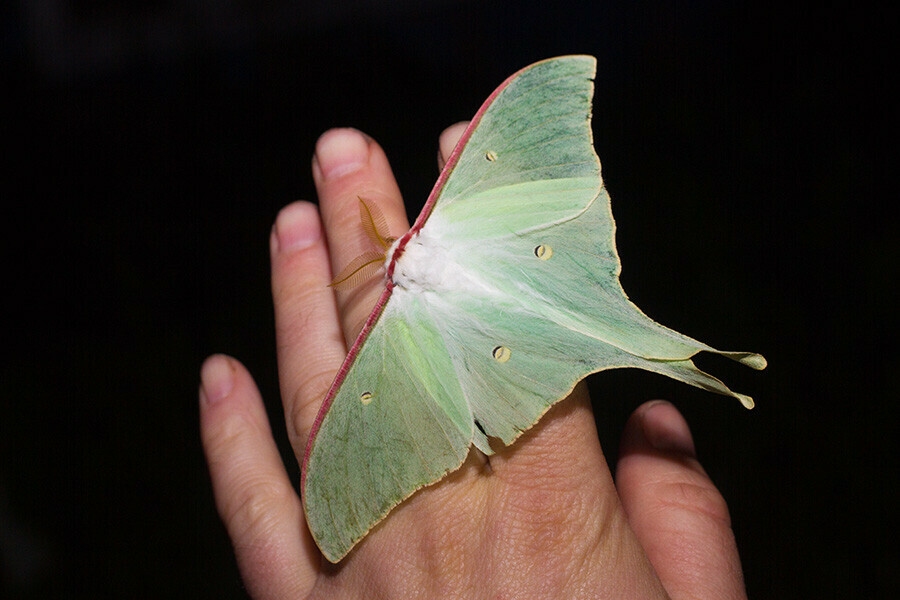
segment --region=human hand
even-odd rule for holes
[[[740,564],[725,502],[696,460],[689,427],[676,409],[666,402],[650,402],[639,407],[626,425],[614,484],[598,441],[589,399],[581,384],[513,445],[488,458],[473,450],[460,469],[399,505],[337,566],[323,559],[308,532],[301,504],[275,446],[260,395],[244,367],[234,359],[219,355],[208,358],[201,371],[201,431],[219,513],[226,524],[248,592],[255,598],[717,598],[745,598]],[[289,437],[298,459],[302,457],[313,420],[335,374],[382,288],[379,279],[345,291],[327,287],[332,275],[368,248],[359,223],[358,196],[380,207],[395,237],[408,229],[403,203],[384,153],[374,141],[351,129],[334,129],[320,137],[312,165],[322,220],[313,204],[298,201],[281,210],[270,241],[280,380]],[[441,134],[440,156],[447,157],[464,129],[458,124]]]

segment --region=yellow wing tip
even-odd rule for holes
[[[755,403],[752,397],[742,394],[735,393],[735,395],[744,407],[748,409],[752,409],[755,407]]]
[[[767,360],[760,354],[748,352],[723,352],[717,351],[719,354],[736,361],[755,370],[764,370],[767,366]]]
[[[746,358],[741,361],[744,364],[756,370],[762,370],[766,368],[768,363],[766,359],[762,355],[753,353],[754,354],[748,354]]]

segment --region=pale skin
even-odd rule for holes
[[[420,491],[392,511],[338,566],[324,560],[308,532],[301,503],[277,451],[259,392],[247,370],[235,359],[215,354],[201,368],[200,408],[201,432],[219,514],[226,525],[247,590],[253,598],[443,598],[746,599],[740,563],[726,503],[697,460],[688,424],[672,405],[661,401],[646,402],[633,413],[623,434],[616,478],[612,478],[599,443],[586,388],[579,386],[511,447],[488,458],[473,450],[462,467],[442,481]],[[358,255],[371,248],[360,226],[358,197],[377,204],[387,220],[390,235],[398,236],[408,229],[403,202],[384,152],[374,141],[353,129],[332,129],[319,138],[312,166],[320,205],[298,201],[284,208],[276,219],[270,242],[280,384],[289,437],[299,462],[316,413],[349,347],[381,290],[380,278],[348,291],[327,287],[333,276]],[[458,123],[441,134],[439,162],[443,163],[464,130]]]

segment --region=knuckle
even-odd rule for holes
[[[591,501],[575,490],[562,489],[558,486],[520,488],[514,496],[508,499],[495,524],[498,534],[504,538],[521,540],[520,550],[526,553],[543,554],[548,549],[554,549],[562,555],[568,554],[575,531],[584,527],[590,520],[589,516],[593,510]]]
[[[293,490],[281,483],[269,480],[261,479],[254,481],[250,481],[237,487],[238,491],[232,500],[224,505],[222,517],[230,532],[235,544],[252,545],[258,540],[267,538],[283,521],[285,512],[293,506]]]
[[[310,365],[299,375],[296,383],[297,387],[286,395],[290,422],[295,432],[300,433],[305,437],[333,380],[335,369],[331,363]]]
[[[228,462],[232,460],[233,455],[239,452],[239,449],[245,445],[248,436],[254,427],[254,423],[248,414],[241,410],[223,411],[212,426],[203,429],[203,439],[211,465]]]
[[[666,484],[660,495],[662,506],[667,509],[673,509],[695,514],[719,524],[724,524],[727,528],[731,526],[730,516],[726,501],[720,493],[710,482],[680,481]]]

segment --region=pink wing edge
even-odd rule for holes
[[[408,232],[400,238],[387,272],[385,288],[344,360],[317,414],[309,435],[301,467],[301,498],[305,497],[306,475],[308,471],[308,463],[317,434],[326,415],[339,389],[369,334],[374,327],[390,297],[394,286],[391,280],[395,262],[402,253],[407,243],[424,225],[432,211],[439,195],[456,165],[462,152],[475,129],[480,122],[483,115],[501,92],[515,79],[524,72],[556,58],[550,58],[529,65],[509,76],[485,101],[473,117],[447,161],[418,217]]]

